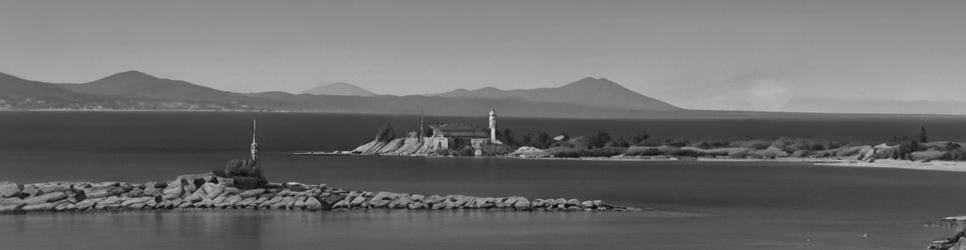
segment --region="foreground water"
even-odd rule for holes
[[[537,213],[466,211],[379,211],[319,212],[287,211],[193,211],[0,215],[0,240],[12,247],[54,247],[91,249],[118,248],[158,249],[176,247],[227,249],[255,247],[268,248],[362,248],[377,247],[401,249],[501,248],[584,249],[591,248],[644,249],[786,249],[900,249],[921,248],[928,240],[949,235],[952,231],[923,226],[936,218],[961,213],[966,201],[955,199],[966,187],[966,174],[892,169],[862,169],[812,166],[794,163],[630,162],[337,156],[296,156],[280,153],[264,155],[267,172],[272,179],[326,184],[341,187],[431,194],[446,193],[498,196],[515,194],[530,197],[566,197],[602,199],[625,205],[654,208],[664,212],[620,213]],[[197,172],[244,153],[168,154],[148,154],[1,152],[0,176],[20,182],[55,180],[110,180],[143,181],[166,179],[182,173]]]
[[[958,198],[966,187],[966,173],[886,169],[868,169],[812,166],[801,163],[632,162],[333,156],[294,156],[285,150],[342,149],[360,142],[385,121],[403,121],[411,118],[294,114],[144,113],[0,113],[0,178],[24,183],[57,180],[117,180],[142,182],[169,179],[181,174],[201,172],[247,154],[248,118],[260,116],[262,145],[274,152],[263,155],[266,172],[272,180],[320,183],[353,189],[382,190],[428,194],[458,193],[485,196],[523,195],[532,198],[566,197],[607,200],[622,205],[655,209],[662,212],[624,213],[536,213],[469,211],[381,211],[317,212],[289,211],[190,211],[0,215],[0,240],[7,249],[38,248],[99,249],[129,248],[144,249],[197,248],[224,249],[255,248],[329,248],[452,249],[456,248],[577,249],[919,249],[930,239],[952,235],[951,230],[923,226],[931,220],[965,212],[966,200]],[[555,127],[561,120],[518,120],[520,126],[592,131],[598,125],[630,132],[642,127],[650,131],[662,129],[676,134],[730,132],[730,136],[743,136],[745,129],[728,130],[728,126],[768,128],[746,133],[762,135],[783,133],[775,124],[796,124],[789,121],[571,121]],[[901,131],[922,122],[941,128],[961,126],[962,120],[922,120],[899,119],[894,121],[800,121],[823,129],[834,135],[851,133],[855,138],[875,138],[879,131]],[[964,135],[951,129],[930,129],[936,138],[958,138]],[[802,135],[823,132],[801,128],[787,133]]]

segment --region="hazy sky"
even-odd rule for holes
[[[866,99],[966,101],[966,1],[859,0],[665,1],[527,1],[457,0],[435,1],[238,1],[166,1],[0,0],[0,71],[33,80],[57,82],[87,82],[124,70],[138,70],[164,78],[180,79],[224,90],[246,92],[273,90],[299,92],[318,84],[345,80],[378,93],[411,94],[480,87],[521,88],[556,86],[587,76],[608,78],[636,91],[686,108],[788,110],[791,101],[856,98]]]

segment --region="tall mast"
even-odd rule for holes
[[[252,141],[250,148],[251,154],[251,158],[254,162],[255,161],[257,160],[258,146],[256,139],[257,119],[253,119]]]
[[[424,114],[422,110],[420,110],[420,121],[417,138],[418,138],[417,142],[423,142],[424,132]]]

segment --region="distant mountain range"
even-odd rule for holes
[[[342,82],[337,82],[335,83],[327,84],[318,86],[309,90],[303,92],[303,94],[320,95],[349,96],[375,96],[376,94],[357,86],[348,83]]]
[[[238,93],[219,90],[184,81],[160,78],[136,71],[127,71],[86,83],[51,83],[28,80],[0,72],[0,110],[202,110],[312,112],[378,114],[416,114],[423,110],[427,115],[458,116],[483,116],[491,109],[496,109],[501,116],[576,118],[710,118],[788,116],[798,117],[827,116],[816,114],[739,111],[712,111],[686,110],[630,90],[612,81],[601,78],[586,78],[558,87],[530,89],[505,90],[489,87],[473,90],[460,89],[437,94],[400,96],[390,95],[378,95],[348,83],[336,83],[319,86],[299,94],[282,92]],[[887,108],[890,103],[874,103],[873,106]],[[914,103],[922,107],[931,103]],[[854,107],[862,104],[850,103]],[[951,106],[947,102],[941,106]]]
[[[218,90],[184,81],[160,78],[136,71],[127,71],[86,83],[50,83],[28,80],[0,73],[0,109],[10,110],[224,110],[367,113],[414,114],[424,110],[425,114],[462,116],[484,114],[491,109],[498,109],[501,115],[544,117],[587,118],[614,118],[639,117],[652,112],[685,111],[670,104],[637,93],[606,79],[586,78],[559,87],[521,90],[501,90],[494,88],[486,88],[475,90],[456,90],[440,94],[403,96],[379,95],[348,83],[336,83],[319,86],[299,94],[283,92],[239,93]]]
[[[455,98],[517,98],[534,102],[553,103],[568,103],[599,108],[650,111],[678,111],[682,109],[667,103],[638,93],[628,89],[612,81],[602,78],[595,78],[587,77],[560,87],[552,88],[523,89],[515,90],[505,90],[489,87],[473,90],[460,89],[440,94],[436,96]]]

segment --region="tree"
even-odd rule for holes
[[[380,128],[380,129],[375,138],[375,140],[383,142],[387,142],[392,140],[396,138],[396,135],[394,130],[391,124],[387,123],[387,124]]]
[[[526,134],[522,137],[521,142],[523,146],[530,146],[535,147],[535,145],[533,143],[534,137],[532,132]]]
[[[612,139],[608,133],[604,131],[600,130],[595,133],[595,134],[588,138],[589,142],[588,142],[590,147],[593,148],[599,148],[603,147]]]
[[[510,145],[517,145],[517,143],[513,135],[513,132],[509,129],[505,129],[501,132],[497,132],[498,138],[496,138],[505,144]]]
[[[635,145],[639,145],[651,137],[650,136],[647,132],[641,132],[631,137],[630,142],[630,144]]]
[[[546,148],[550,146],[553,142],[553,140],[550,136],[550,135],[544,132],[540,132],[538,133],[537,133],[534,139],[534,143],[532,146],[539,148]]]
[[[619,138],[608,141],[605,145],[605,147],[629,147],[630,145],[630,143],[623,137],[619,137]]]

